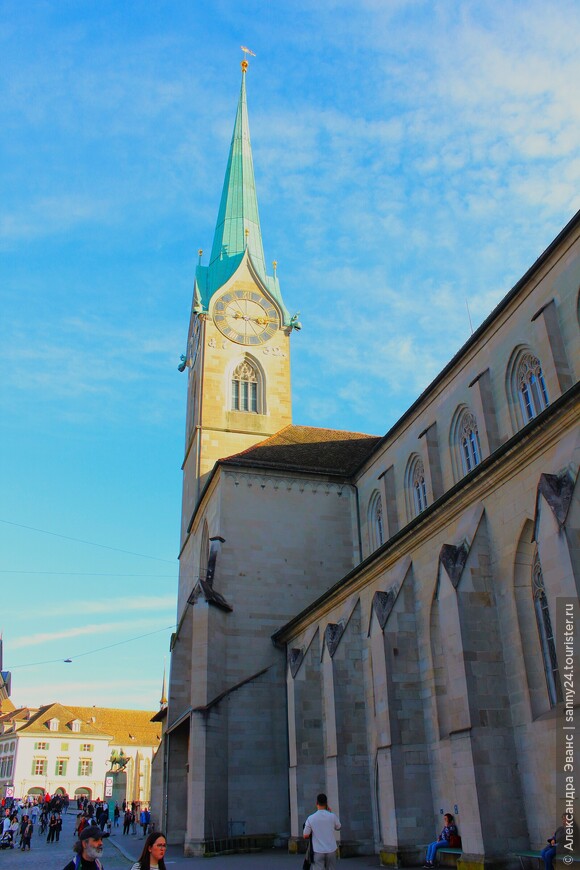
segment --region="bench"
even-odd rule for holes
[[[436,860],[439,856],[444,855],[454,855],[458,856],[464,853],[462,848],[442,847],[437,849]]]
[[[511,853],[519,859],[522,870],[525,870],[524,859],[537,859],[539,863],[542,861],[541,852],[540,850],[525,850]],[[554,858],[554,862],[558,862],[562,863],[562,859],[565,857],[572,860],[565,861],[565,866],[569,866],[574,863],[580,863],[580,855],[567,853],[558,853]]]

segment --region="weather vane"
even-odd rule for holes
[[[245,73],[248,67],[248,61],[247,59],[248,55],[255,57],[256,55],[254,52],[245,46],[241,45],[241,49],[244,54],[244,58],[241,63],[242,69]]]

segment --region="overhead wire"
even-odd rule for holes
[[[91,541],[57,533],[48,530],[10,521],[0,518],[0,522],[9,525],[29,530],[67,540],[112,551],[147,559],[173,564],[175,564],[176,560],[171,560],[126,550],[121,548],[114,547]]]
[[[53,576],[87,576],[110,577],[129,577],[152,578],[163,578],[174,577],[174,574],[153,574],[96,572],[66,571],[36,571],[22,570],[0,569],[0,574],[15,574]]]
[[[10,671],[30,667],[34,667],[56,663],[72,662],[76,659],[97,653],[115,647],[154,635],[171,629],[175,630],[175,624],[163,628],[121,641],[79,654],[70,656],[65,659],[61,658],[29,663],[7,667],[4,669]]]

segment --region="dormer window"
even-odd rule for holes
[[[81,724],[80,720],[76,719],[70,723],[71,729],[74,732],[80,732]]]
[[[53,718],[49,720],[48,720],[47,724],[50,731],[58,731],[59,727],[59,721],[57,718]]]

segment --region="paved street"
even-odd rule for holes
[[[18,849],[0,851],[0,870],[61,870],[73,856],[72,848],[75,813],[63,816],[63,828],[59,843],[47,844],[45,835],[41,837],[35,829],[30,852],[22,852]],[[184,858],[179,847],[169,847],[166,859],[166,866],[195,869],[204,866],[209,870],[302,870],[302,856],[294,856],[278,850],[248,855],[234,855],[211,858]],[[140,834],[123,836],[120,828],[114,829],[113,836],[105,841],[103,860],[105,870],[128,870],[139,856],[144,844]],[[379,867],[378,857],[344,859],[340,864],[345,870],[366,870]]]
[[[0,851],[0,870],[50,870],[61,870],[73,857],[72,847],[75,841],[73,837],[74,825],[76,813],[63,814],[63,829],[61,833],[59,842],[50,844],[46,843],[46,835],[40,836],[36,827],[32,838],[30,851],[22,852],[17,848]],[[121,853],[109,844],[107,839],[103,857],[106,870],[128,870],[131,866],[131,862]]]

